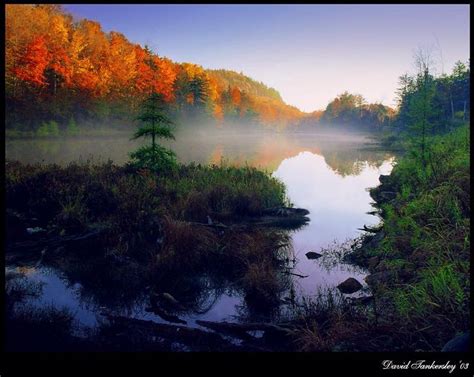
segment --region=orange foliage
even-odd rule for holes
[[[235,87],[233,89],[232,87],[231,94],[232,102],[235,106],[239,106],[241,102],[241,93],[239,89],[240,88]]]
[[[44,74],[44,72],[49,63],[50,55],[46,45],[46,42],[44,36],[38,36],[30,43],[26,47],[23,54],[19,58],[17,66],[13,68],[14,74],[19,78],[29,83],[35,84],[43,87],[46,84]]]
[[[125,99],[125,103],[155,91],[163,95],[166,101],[172,103],[178,100],[177,90],[181,89],[179,100],[183,100],[192,106],[196,105],[194,96],[187,86],[194,78],[204,83],[205,97],[209,98],[211,104],[207,108],[220,123],[227,114],[238,114],[242,119],[249,111],[258,113],[259,119],[266,124],[278,122],[287,124],[301,117],[302,113],[278,99],[249,93],[250,78],[241,75],[242,86],[238,78],[230,85],[215,73],[211,74],[198,65],[190,63],[175,63],[165,57],[161,57],[127,40],[125,36],[117,32],[105,33],[98,22],[84,20],[74,23],[71,16],[65,13],[56,5],[8,5],[6,7],[6,80],[8,88],[7,96],[19,96],[34,87],[51,87],[55,90],[41,91],[42,96],[61,95],[68,94],[72,102],[77,94],[79,99],[96,98],[107,100]]]
[[[165,100],[169,102],[174,100],[174,83],[177,75],[177,71],[173,63],[169,60],[164,58],[160,58],[155,56],[153,60],[154,63],[157,68],[155,74],[155,78],[153,87],[156,92],[162,94]]]

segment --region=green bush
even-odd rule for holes
[[[41,137],[47,137],[52,136],[54,137],[59,136],[59,127],[56,121],[52,120],[48,122],[43,122],[36,132],[36,136]]]
[[[67,135],[69,135],[74,136],[79,134],[79,129],[73,117],[71,117],[67,125],[66,131]]]

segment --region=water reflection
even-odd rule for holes
[[[236,165],[246,164],[264,169],[271,172],[275,171],[285,159],[291,158],[304,151],[310,152],[324,157],[328,166],[342,176],[360,174],[364,163],[378,167],[390,156],[386,152],[365,150],[360,147],[371,141],[366,135],[354,135],[343,137],[339,135],[311,134],[269,134],[259,133],[235,134],[222,131],[212,134],[186,132],[178,134],[175,141],[168,141],[163,143],[176,152],[181,162],[187,163],[194,162],[205,164],[218,164],[223,160]],[[55,163],[63,165],[72,161],[92,159],[96,161],[106,161],[110,159],[120,166],[129,160],[128,154],[142,144],[142,141],[130,141],[129,133],[118,133],[112,136],[92,137],[67,137],[59,139],[19,139],[6,141],[6,158],[29,163]]]
[[[295,206],[305,208],[310,211],[310,221],[307,226],[293,234],[293,248],[298,261],[296,268],[299,274],[310,276],[297,280],[300,294],[315,294],[318,288],[324,286],[335,286],[349,277],[353,277],[362,282],[365,272],[350,265],[340,264],[329,270],[322,265],[322,260],[309,260],[305,254],[310,251],[320,252],[335,243],[337,244],[357,237],[362,232],[357,229],[365,225],[375,225],[380,221],[378,217],[366,213],[372,209],[370,196],[367,188],[376,186],[380,175],[389,173],[392,167],[393,158],[382,162],[378,167],[367,162],[353,161],[354,165],[358,166],[358,174],[346,175],[340,175],[328,165],[324,157],[310,152],[301,152],[297,156],[284,160],[273,175],[285,182],[288,194]]]
[[[183,162],[218,163],[223,160],[236,165],[248,164],[266,169],[285,183],[290,200],[295,206],[309,209],[311,221],[303,228],[292,233],[292,247],[296,260],[293,272],[306,277],[292,276],[287,291],[282,293],[282,298],[287,297],[293,302],[304,296],[316,295],[321,288],[328,287],[332,289],[350,276],[363,283],[366,272],[353,266],[335,262],[329,269],[324,257],[311,261],[304,255],[310,251],[322,253],[345,241],[360,236],[359,228],[377,224],[380,218],[366,213],[373,209],[367,188],[377,186],[379,174],[388,174],[392,167],[393,157],[382,151],[371,151],[362,149],[368,140],[364,135],[345,137],[313,134],[301,135],[248,134],[244,135],[188,133],[177,136],[178,141],[169,144]],[[124,280],[118,281],[115,290],[110,290],[106,277],[97,274],[104,269],[99,265],[90,264],[86,266],[74,261],[62,272],[48,268],[41,268],[28,271],[28,278],[43,284],[42,296],[35,302],[38,306],[51,303],[58,307],[65,306],[73,310],[79,322],[85,325],[93,325],[100,321],[100,313],[103,307],[123,315],[163,322],[167,322],[155,314],[146,311],[149,296],[144,291],[145,287],[134,285],[133,269],[127,268],[126,287],[122,287]],[[58,140],[15,140],[6,142],[6,157],[26,162],[50,162],[65,164],[71,161],[93,157],[97,161],[111,159],[119,165],[127,161],[129,152],[138,146],[138,142],[130,142],[128,133],[111,137],[93,138],[69,138]],[[255,318],[256,314],[239,291],[233,288],[231,282],[205,275],[192,277],[193,304],[190,310],[179,315],[191,326],[196,326],[195,319],[215,321]],[[286,307],[281,307],[279,312],[284,313]],[[190,284],[178,284],[184,287]]]

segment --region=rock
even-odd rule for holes
[[[469,352],[470,350],[470,333],[468,330],[468,332],[454,338],[447,342],[443,348],[442,348],[441,352]]]
[[[348,279],[338,285],[337,287],[342,293],[346,294],[350,294],[358,291],[363,287],[361,283],[359,283],[356,279],[352,278],[348,278]]]
[[[321,255],[323,254],[321,254],[314,252],[310,251],[305,254],[307,258],[311,260],[312,259],[317,259],[323,256]]]

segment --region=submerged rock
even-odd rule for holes
[[[346,294],[350,294],[358,291],[363,287],[361,283],[359,282],[354,278],[348,278],[348,279],[338,285],[337,287],[342,293]]]
[[[305,254],[308,259],[317,259],[323,256],[321,255],[323,254],[321,254],[314,252],[310,251]]]

